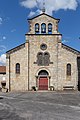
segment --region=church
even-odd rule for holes
[[[37,90],[37,91],[44,90],[42,91],[47,90],[45,91],[53,90],[55,91],[69,89],[78,90],[78,87],[80,75],[79,69],[80,57],[80,52],[62,43],[62,34],[59,33],[58,28],[58,24],[60,21],[60,19],[55,18],[43,12],[43,13],[30,19],[28,19],[29,27],[29,32],[25,34],[25,43],[22,44],[6,52],[6,63],[7,61],[6,68],[6,87],[7,87],[9,91],[24,91]]]

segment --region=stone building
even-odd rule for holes
[[[30,19],[28,19],[29,25],[29,32],[26,34],[25,35],[26,40],[23,44],[12,49],[6,52],[6,58],[7,62],[6,69],[6,87],[11,91],[23,91],[30,90],[33,88],[35,88],[37,90],[57,90],[72,89],[77,90],[78,83],[79,77],[78,61],[79,61],[80,52],[62,43],[62,34],[59,33],[58,28],[58,24],[60,20],[50,16],[43,12],[43,13],[37,16]]]
[[[6,66],[0,66],[0,89],[1,89],[6,86]]]

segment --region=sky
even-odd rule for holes
[[[25,42],[25,34],[28,32],[29,28],[27,19],[38,15],[41,14],[41,9],[43,8],[43,4],[45,3],[45,7],[46,13],[52,16],[52,17],[60,19],[59,26],[59,31],[62,35],[62,42],[67,45],[79,51],[80,51],[80,0],[0,0],[0,65],[5,65],[6,61],[6,54],[5,56],[6,51],[7,51]]]

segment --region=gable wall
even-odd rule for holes
[[[43,16],[39,16],[39,17],[34,19],[30,21],[30,30],[32,30],[28,33],[33,34],[35,34],[35,24],[38,23],[39,23],[40,27],[40,32],[41,30],[41,24],[44,23],[46,24],[46,32],[48,35],[48,24],[51,23],[52,23],[52,28],[53,26],[52,32],[53,34],[57,33],[56,29],[56,25],[59,23],[55,23],[58,21],[56,20],[51,18],[45,15],[41,15]]]
[[[10,61],[8,57],[7,59],[7,72],[6,70],[7,77],[6,75],[7,79],[7,86],[9,90],[9,78],[10,80],[10,87],[11,91],[22,90],[22,91],[27,90],[28,90],[28,44],[25,44],[27,45],[23,48],[17,51],[12,53],[11,55],[10,53]],[[19,63],[20,65],[20,74],[16,74],[15,71],[15,67],[16,63]],[[9,72],[9,60],[10,62],[10,73]],[[10,75],[10,79],[9,76],[9,74]]]
[[[77,63],[77,55],[72,52],[69,51],[65,49],[62,48],[58,50],[58,84],[59,82],[58,87],[61,88],[62,87],[63,89],[63,86],[74,86],[75,89],[77,89],[78,82],[78,78]],[[67,79],[66,70],[66,66],[69,62],[71,65],[71,80],[69,80]]]

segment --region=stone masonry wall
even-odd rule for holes
[[[29,88],[31,89],[32,86],[36,86],[37,82],[36,84],[36,79],[37,71],[38,73],[40,69],[44,70],[44,69],[48,71],[49,71],[51,77],[50,79],[49,86],[54,86],[56,90],[57,86],[57,81],[56,83],[57,77],[57,61],[56,63],[57,59],[57,39],[56,41],[57,37],[57,36],[50,35],[48,36],[49,35],[39,36],[33,35],[31,36],[27,36],[27,38],[29,41]],[[53,64],[51,64],[48,66],[39,66],[36,64],[33,63],[37,61],[37,56],[38,52],[49,52],[50,56],[50,62],[53,62]],[[43,43],[45,43],[47,46],[47,50],[44,50],[44,51],[40,49],[40,45]]]
[[[40,32],[41,34],[41,24],[44,23],[46,24],[46,32],[48,35],[48,24],[51,23],[52,25],[52,32],[53,34],[57,33],[58,21],[58,20],[52,18],[45,15],[41,15],[43,16],[40,16],[30,21],[30,30],[29,34],[35,34],[35,24],[38,23],[39,23]]]
[[[21,49],[17,51],[12,53],[11,55],[10,53],[10,74],[9,71],[9,58],[7,58],[7,72],[6,70],[7,74],[7,86],[9,89],[9,73],[10,75],[10,87],[11,91],[16,91],[20,90],[21,91],[28,90],[28,43],[26,43],[24,48]],[[15,71],[16,62],[17,63],[21,64],[20,65],[20,74],[16,74]]]
[[[75,91],[77,88],[78,82],[78,78],[77,63],[77,55],[75,53],[71,52],[70,51],[63,48],[61,48],[60,50],[59,48],[58,55],[58,87],[59,89],[63,89],[63,86],[74,86]],[[66,67],[68,63],[71,64],[71,78],[69,81],[67,78],[66,71]]]

